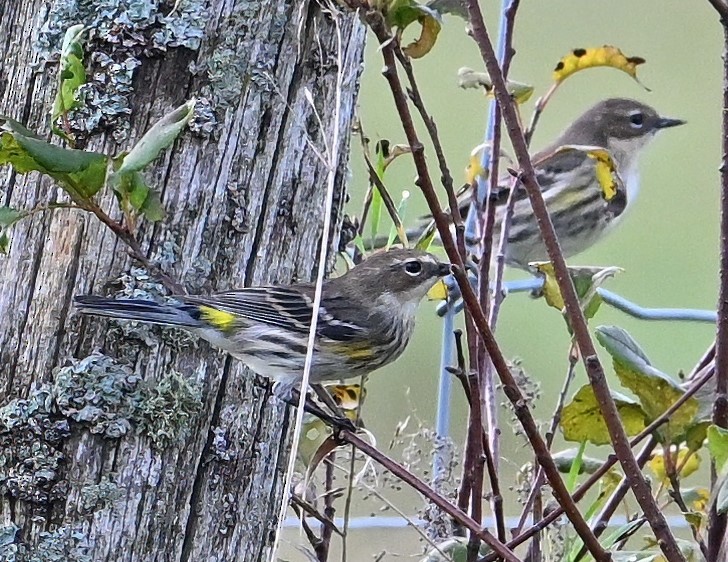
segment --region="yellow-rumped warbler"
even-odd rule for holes
[[[419,303],[436,281],[450,272],[450,265],[425,252],[412,249],[394,249],[374,254],[342,276],[327,280],[323,284],[310,382],[315,383],[338,380],[364,375],[395,360],[402,354],[413,332],[415,315]],[[147,300],[105,298],[94,296],[77,296],[74,301],[82,313],[181,327],[194,333],[237,358],[258,373],[280,383],[283,394],[297,385],[302,377],[316,286],[310,282],[301,284],[246,288],[205,296],[175,296],[177,302],[159,303]]]
[[[538,180],[565,257],[568,258],[584,251],[598,241],[619,222],[626,207],[632,204],[639,190],[638,163],[639,155],[659,130],[683,124],[682,120],[662,117],[652,108],[636,100],[616,98],[602,101],[593,106],[577,119],[548,147],[532,156]],[[506,252],[506,261],[509,265],[526,269],[529,262],[544,261],[548,258],[528,197],[522,186],[518,186]],[[596,174],[596,161],[582,151],[554,152],[562,146],[602,147],[609,152],[624,183],[626,199],[621,198],[618,204],[605,202]],[[504,205],[497,210],[496,241],[504,213]],[[506,187],[511,184],[504,177],[499,183],[499,187]],[[463,214],[467,212],[469,201],[460,208]]]

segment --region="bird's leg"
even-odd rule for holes
[[[335,429],[345,429],[356,432],[356,425],[349,419],[342,415],[338,415],[327,412],[312,399],[308,394],[304,403],[304,411],[313,415],[319,418],[327,424]],[[286,385],[276,385],[274,388],[274,394],[283,401],[292,406],[298,407],[300,392],[298,388]],[[333,412],[339,412],[338,407],[334,404]],[[329,399],[333,404],[333,401],[329,395]]]

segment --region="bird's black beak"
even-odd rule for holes
[[[438,276],[445,276],[450,274],[451,272],[451,264],[447,263],[440,263],[438,266]]]
[[[678,126],[686,123],[686,121],[679,119],[668,118],[664,117],[660,117],[655,124],[655,129],[660,129]]]

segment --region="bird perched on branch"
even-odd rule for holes
[[[579,117],[549,146],[531,157],[541,189],[565,257],[569,258],[584,251],[597,242],[620,221],[625,210],[635,201],[639,188],[638,159],[658,131],[686,123],[681,120],[661,116],[652,107],[631,99],[614,98],[599,102]],[[529,262],[548,260],[547,253],[525,189],[517,184],[516,201],[509,232],[506,259],[508,265],[527,269]],[[623,191],[613,201],[606,201],[596,173],[597,162],[586,149],[605,148],[616,165],[616,171],[623,184]],[[496,218],[496,244],[504,213],[507,196],[513,178],[504,175],[499,182]],[[471,197],[468,192],[462,199],[461,215],[467,215]]]
[[[367,374],[397,359],[404,351],[412,334],[418,304],[437,280],[450,273],[450,266],[429,253],[412,249],[395,249],[376,253],[340,277],[323,281],[310,383],[318,383],[356,377]],[[74,300],[81,313],[180,327],[192,332],[239,359],[256,372],[280,383],[279,392],[283,394],[298,386],[302,377],[313,308],[315,285],[311,283],[245,288],[204,296],[178,296],[174,302],[159,303],[147,300],[106,298],[95,296],[77,296]]]

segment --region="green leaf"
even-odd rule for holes
[[[104,184],[106,176],[107,158],[104,154],[87,151],[58,147],[40,139],[15,121],[0,117],[0,165],[8,163],[19,173],[26,173],[36,171],[54,178],[72,196],[87,199],[93,196]]]
[[[410,195],[409,191],[406,190],[402,192],[402,197],[397,209],[397,213],[400,221],[398,229],[397,225],[393,223],[390,229],[387,245],[387,249],[392,245],[397,238],[399,238],[401,243],[407,248],[408,242],[407,237],[403,227],[402,226],[402,222],[406,214],[407,205]]]
[[[59,89],[55,98],[51,121],[54,125],[59,116],[66,114],[78,104],[75,96],[78,88],[86,82],[86,76],[83,64],[83,58],[82,37],[85,29],[82,23],[71,27],[66,31],[63,41],[60,59]]]
[[[576,393],[569,404],[564,407],[560,424],[565,440],[580,443],[588,441],[596,445],[607,444],[611,442],[609,433],[597,400],[591,385],[584,385]],[[645,412],[639,404],[632,400],[613,391],[612,396],[617,406],[622,423],[626,432],[630,436],[637,435],[645,426]]]
[[[651,365],[645,354],[628,333],[620,328],[612,326],[601,326],[595,329],[597,339],[612,357],[615,371],[622,385],[631,390],[637,397],[647,416],[647,422],[654,421],[683,396],[684,391],[677,382]],[[689,427],[694,423],[699,405],[695,398],[691,397],[669,417],[668,421],[657,430],[662,439],[674,443],[684,436]]]
[[[712,424],[707,430],[708,449],[715,465],[716,470],[718,474],[728,474],[728,430]]]
[[[6,227],[10,226],[16,222],[24,216],[21,212],[8,206],[0,207],[0,227]]]
[[[149,129],[125,157],[116,174],[122,175],[141,170],[157,158],[162,151],[172,145],[180,133],[193,116],[196,100],[192,99],[172,111],[163,117]]]
[[[567,477],[566,482],[567,489],[571,492],[574,490],[578,476],[581,472],[582,460],[586,446],[586,439],[580,443],[579,448],[574,458]]]
[[[377,186],[372,184],[372,192],[369,213],[370,233],[373,245],[377,236],[381,221],[383,202],[383,198]],[[388,152],[389,140],[383,139],[376,143],[376,161],[374,168],[379,179],[383,181],[386,168],[386,157]]]
[[[9,240],[5,232],[0,232],[0,254],[4,254],[3,255],[7,254],[7,251],[9,247]]]
[[[703,446],[704,442],[707,437],[707,430],[711,424],[708,422],[701,421],[693,425],[687,430],[685,438],[687,447],[691,450],[696,451],[700,450]]]
[[[434,240],[437,233],[437,229],[434,221],[431,221],[422,233],[419,238],[416,242],[414,247],[419,250],[428,251],[431,245]]]
[[[159,194],[147,185],[142,174],[138,172],[132,172],[120,175],[116,173],[113,178],[113,188],[120,200],[122,208],[132,207],[135,211],[142,213],[149,220],[154,222],[163,219],[165,214]]]
[[[416,0],[392,0],[389,4],[386,14],[386,20],[389,25],[393,27],[397,27],[403,30],[411,24],[417,21],[424,17],[431,17],[441,22],[441,16],[437,11],[427,6],[419,4]]]
[[[165,215],[165,211],[161,201],[160,195],[156,190],[150,189],[144,202],[140,210],[145,217],[152,222],[156,222],[162,220]]]
[[[366,249],[364,243],[364,241],[361,235],[357,234],[353,241],[353,242],[355,246],[359,251],[362,255],[366,255]]]

